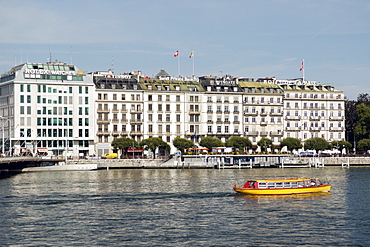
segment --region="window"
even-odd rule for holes
[[[258,188],[266,188],[267,186],[266,182],[259,182],[258,184]]]

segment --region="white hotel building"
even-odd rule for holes
[[[95,89],[94,83],[73,65],[55,62],[46,64],[36,63],[26,63],[15,67],[10,71],[2,75],[0,81],[0,112],[3,135],[2,142],[4,151],[17,155],[21,153],[45,153],[61,155],[67,150],[69,156],[87,155],[95,152],[95,120],[96,112],[94,106]]]
[[[323,137],[329,141],[345,139],[344,118],[344,93],[331,86],[325,86],[317,83],[298,80],[277,80],[273,78],[258,79],[225,77],[206,76],[198,78],[172,78],[163,69],[153,78],[145,77],[138,72],[116,75],[109,71],[85,74],[73,65],[54,62],[45,64],[29,63],[19,65],[0,77],[0,120],[3,127],[5,150],[17,154],[26,150],[35,153],[48,151],[56,155],[63,154],[66,149],[69,156],[100,155],[112,151],[111,142],[117,137],[128,137],[139,141],[151,137],[160,137],[171,145],[171,154],[177,150],[170,144],[176,136],[194,140],[197,144],[203,136],[217,137],[224,142],[231,136],[246,136],[253,142],[253,149],[258,149],[257,142],[263,137],[270,138],[278,149],[281,138],[292,137],[299,138],[302,142],[313,137]]]

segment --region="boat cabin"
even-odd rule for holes
[[[295,178],[292,179],[268,180],[263,180],[247,181],[244,186],[244,188],[261,189],[281,189],[309,187],[318,186],[323,183],[318,179],[314,179],[306,178],[303,179]]]

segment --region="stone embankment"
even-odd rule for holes
[[[196,168],[215,168],[215,165],[213,163],[205,162],[205,157],[198,158],[192,157],[183,157],[182,162],[180,157],[175,157],[171,159],[166,160],[158,159],[111,159],[107,160],[103,159],[85,160],[76,160],[67,162],[70,164],[81,164],[96,163],[100,169],[106,169],[113,168],[111,169],[124,168],[158,168],[156,169],[165,168],[177,168],[181,169]],[[370,166],[370,157],[315,157],[314,159],[319,162],[326,166]],[[313,157],[299,157],[300,160],[308,163]],[[297,159],[297,157],[292,157],[292,159]],[[287,158],[286,156],[283,158]]]

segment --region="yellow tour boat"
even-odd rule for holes
[[[254,195],[287,195],[296,194],[319,193],[330,192],[331,184],[326,183],[322,183],[318,178],[291,178],[287,179],[268,179],[254,180],[250,180],[245,183],[243,187],[237,188],[239,187],[235,184],[233,189],[237,192],[245,194]]]

